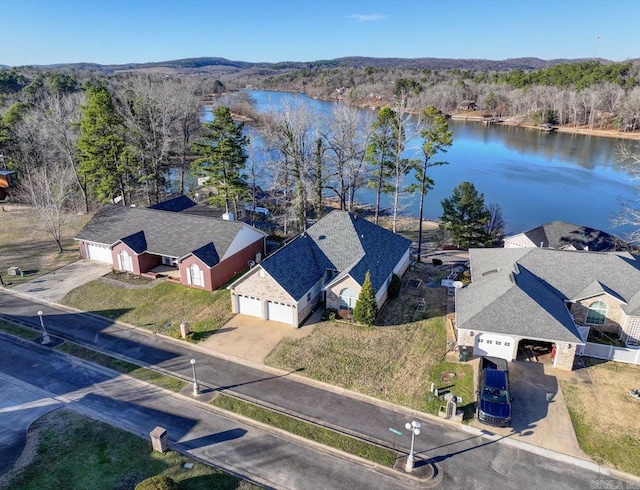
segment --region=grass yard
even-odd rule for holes
[[[181,490],[246,490],[258,488],[224,472],[196,462],[178,453],[171,451],[163,454],[152,452],[150,442],[119,429],[113,428],[104,423],[85,418],[65,409],[58,409],[44,416],[34,423],[29,430],[24,466],[7,483],[6,488],[17,490],[66,489],[117,490],[133,490],[136,484],[149,477],[160,474],[170,477],[181,484]],[[182,468],[185,463],[194,463],[193,469]]]
[[[287,415],[283,414],[231,397],[220,394],[210,403],[215,406],[233,412],[316,442],[360,457],[389,467],[393,465],[397,457],[397,453],[314,424],[309,423]]]
[[[233,315],[231,309],[230,292],[225,289],[210,292],[186,287],[165,281],[150,289],[126,289],[102,281],[93,281],[73,290],[62,299],[63,304],[82,310],[91,312],[156,332],[180,338],[179,324],[184,321],[189,322],[192,332],[188,339],[193,342],[197,342],[208,337],[230,320]]]
[[[578,441],[583,451],[596,461],[636,475],[640,476],[640,419],[637,415],[640,410],[640,401],[631,397],[628,393],[630,389],[640,389],[640,367],[617,362],[606,362],[585,358],[591,364],[587,368],[592,384],[587,383],[560,381]]]
[[[65,230],[65,237],[63,241],[63,252],[59,253],[57,247],[50,234],[43,229],[32,209],[6,205],[0,221],[0,273],[4,282],[12,286],[25,282],[74,262],[80,259],[79,249],[73,237],[86,223],[91,215],[73,215]],[[8,267],[19,267],[24,272],[24,276],[8,276],[6,272]]]
[[[5,321],[0,319],[0,330],[7,333],[24,339],[30,341],[37,339],[41,336],[41,332],[37,331],[33,329]]]
[[[112,357],[65,340],[57,349],[68,354],[111,369],[138,379],[175,392],[181,391],[187,384],[186,382],[177,378],[154,371],[123,360]]]
[[[423,286],[411,292],[404,287],[399,297],[388,302],[379,316],[378,323],[388,326],[366,327],[339,322],[327,322],[317,325],[311,335],[301,339],[284,339],[265,360],[266,364],[290,371],[302,368],[301,374],[322,381],[428,413],[437,414],[442,401],[430,393],[431,382],[441,391],[448,390],[464,399],[460,408],[465,409],[465,419],[471,419],[474,413],[473,374],[470,366],[445,361],[446,337],[443,309],[446,294],[444,288],[428,288]],[[425,264],[418,264],[416,271],[409,271],[404,278],[421,277],[423,281],[430,281],[441,272]],[[418,297],[424,298],[427,303],[426,313],[415,312]]]

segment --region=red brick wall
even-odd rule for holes
[[[227,282],[237,274],[247,269],[249,260],[255,261],[256,255],[259,251],[264,258],[265,252],[265,242],[266,238],[262,238],[248,247],[242,250],[221,262],[212,268],[212,280],[213,290]]]
[[[195,288],[209,290],[209,291],[213,290],[212,283],[212,270],[199,259],[193,255],[191,255],[185,259],[179,264],[181,284]],[[203,271],[204,287],[193,285],[188,282],[189,267],[195,263]]]
[[[122,250],[125,249],[131,258],[133,269],[132,273],[136,275],[141,274],[141,270],[138,256],[128,246],[121,242],[112,248],[112,255],[113,265],[114,269],[121,270],[119,267],[118,253]]]
[[[139,265],[142,273],[147,272],[152,269],[162,264],[162,260],[161,256],[147,253],[143,253],[138,256]]]
[[[86,260],[88,258],[87,255],[86,246],[85,242],[79,241],[79,246],[81,257]]]

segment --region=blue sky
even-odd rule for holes
[[[202,56],[213,56],[245,61],[309,61],[347,56],[473,58],[500,59],[531,56],[543,59],[562,58],[591,58],[597,48],[597,56],[617,61],[640,57],[640,37],[638,33],[640,2],[636,0],[609,1],[535,0],[474,1],[398,0],[394,1],[312,0],[163,0],[0,0],[0,64],[13,65],[94,62],[103,64],[159,61]]]

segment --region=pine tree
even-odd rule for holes
[[[88,186],[92,186],[100,202],[107,202],[120,194],[122,198],[122,204],[126,206],[126,182],[130,179],[131,169],[127,159],[124,123],[116,111],[110,92],[105,87],[90,86],[87,91],[87,103],[82,108],[82,118],[80,122],[80,136],[77,144],[80,157],[78,172],[86,177]]]
[[[249,141],[248,137],[243,134],[243,123],[236,124],[232,118],[229,108],[220,105],[213,112],[213,121],[205,123],[201,141],[192,144],[193,152],[202,156],[193,162],[193,167],[197,173],[209,178],[209,183],[219,194],[211,199],[213,204],[224,205],[228,213],[230,203],[237,204],[238,200],[247,190],[246,176],[242,174],[245,168],[248,157],[245,148]]]
[[[454,189],[452,196],[442,201],[443,214],[441,218],[441,228],[452,233],[452,240],[455,245],[465,248],[488,245],[491,241],[485,227],[491,216],[484,203],[484,194],[478,193],[474,185],[469,182],[463,182]]]
[[[374,322],[377,316],[378,312],[376,298],[376,293],[372,284],[369,271],[367,271],[365,277],[360,293],[353,312],[354,319],[359,323],[371,326]]]

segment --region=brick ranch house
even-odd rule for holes
[[[410,241],[368,221],[344,211],[335,210],[318,221],[305,232],[288,243],[253,268],[230,286],[233,312],[288,324],[297,328],[322,301],[329,308],[337,310],[340,317],[350,317],[360,292],[367,271],[369,271],[379,307],[385,302],[392,274],[403,275],[410,263]]]
[[[118,205],[106,205],[97,212],[75,238],[79,243],[82,258],[111,264],[114,270],[127,271],[137,275],[145,273],[157,268],[184,285],[207,290],[214,290],[247,268],[250,261],[259,261],[265,253],[266,234],[244,223],[185,213],[160,209],[129,207]]]
[[[543,248],[505,248],[499,249],[470,249],[472,283],[456,292],[456,316],[457,342],[459,347],[473,349],[473,354],[495,356],[511,361],[528,345],[546,348],[548,352],[555,350],[554,367],[564,370],[572,370],[576,351],[580,353],[590,327],[622,340],[629,346],[638,346],[640,342],[640,261],[627,252],[614,253],[558,250]]]

